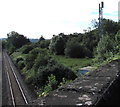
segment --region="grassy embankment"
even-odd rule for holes
[[[80,68],[91,65],[92,62],[92,58],[68,58],[64,56],[59,56],[55,55],[54,57],[57,61],[65,66],[69,67],[70,68],[74,71],[78,70]]]
[[[60,63],[67,67],[68,67],[74,71],[78,70],[78,69],[86,66],[91,65],[92,61],[92,58],[68,58],[64,56],[62,56],[54,55],[53,57]],[[22,57],[24,59],[26,56],[26,54],[22,54],[19,50],[18,52],[14,52],[11,56],[13,60],[13,61],[17,61],[15,60],[19,57]]]
[[[115,56],[111,58],[112,59],[108,61],[105,61],[102,63],[101,64],[93,63],[93,58],[82,58],[84,59],[80,58],[68,58],[64,56],[57,55],[53,55],[54,58],[60,63],[67,67],[68,67],[74,71],[78,70],[78,69],[86,66],[90,66],[89,65],[97,68],[102,65],[104,65],[108,63],[112,60],[113,60],[118,59],[120,58],[120,55],[115,55]],[[20,51],[16,51],[18,52],[15,52],[11,55],[13,60],[13,61],[17,61],[15,60],[19,57],[22,57],[24,60],[26,56],[26,54],[22,54]]]

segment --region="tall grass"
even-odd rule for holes
[[[57,61],[65,66],[69,67],[70,68],[74,71],[75,71],[82,67],[87,66],[92,64],[92,58],[82,58],[84,59],[78,58],[69,58],[64,56],[56,55],[54,56],[53,56]]]

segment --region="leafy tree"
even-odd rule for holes
[[[103,25],[103,30],[105,35],[106,32],[109,34],[115,35],[120,28],[120,27],[118,23],[113,21],[114,20],[107,19],[103,19],[103,23],[102,21]]]
[[[22,48],[22,53],[24,54],[28,54],[34,47],[35,46],[28,44],[30,45],[24,45]]]
[[[2,48],[5,49],[6,47],[6,40],[2,40]],[[1,41],[0,40],[0,42],[1,42]]]
[[[38,53],[36,52],[34,52],[35,50],[31,52],[30,52],[26,58],[26,60],[30,60],[28,61],[27,61],[26,65],[27,69],[27,73],[25,74],[26,76],[26,81],[28,84],[32,84],[35,88],[35,86],[39,88],[43,87],[47,84],[48,78],[52,73],[56,78],[56,79],[58,82],[57,86],[62,80],[62,78],[65,78],[69,80],[77,78],[76,77],[76,76],[74,72],[69,69],[70,68],[65,67],[54,60],[47,51],[48,50],[43,49],[39,49],[39,51]],[[37,53],[37,55],[33,54],[30,53]],[[36,50],[37,51],[38,51],[38,49]],[[30,68],[32,69],[29,69]]]
[[[42,36],[41,36],[38,42],[40,42],[46,39]]]
[[[118,44],[120,44],[120,29],[115,36],[115,38]]]
[[[85,48],[83,44],[82,46],[79,42],[76,42],[78,41],[74,38],[72,39],[71,40],[67,42],[65,51],[65,55],[73,58],[81,58],[85,57],[87,52],[86,47]]]
[[[51,57],[50,56],[47,50],[45,49],[41,49],[38,51],[40,51],[37,56],[35,60],[34,66],[33,66],[36,71],[40,66],[47,66],[48,63]]]
[[[97,61],[102,61],[107,59],[108,58],[113,57],[111,56],[115,54],[115,50],[116,44],[115,40],[111,38],[108,34],[107,34],[103,36],[99,42],[97,48],[97,56],[96,54]]]
[[[99,41],[99,38],[98,29],[94,29],[96,30],[93,30],[89,32],[84,34],[84,36],[83,36],[81,41],[84,46],[90,51],[89,56],[90,57],[94,56],[93,55],[93,52],[97,45]]]
[[[8,49],[12,47],[15,49],[17,49],[28,43],[30,43],[29,39],[28,39],[23,35],[21,35],[16,32],[13,31],[7,34],[8,37],[7,40],[7,45]]]
[[[93,28],[98,28],[99,24],[96,19],[93,19],[91,22]]]
[[[64,55],[65,43],[65,42],[62,36],[54,36],[51,41],[49,47],[50,51],[56,54],[57,55]]]
[[[39,53],[40,55],[41,53],[44,54],[45,52],[44,53],[45,50],[39,48],[35,48],[33,49],[32,49],[26,57],[25,64],[26,62],[26,68],[27,70],[32,68]]]
[[[117,44],[116,47],[116,54],[117,52],[120,56],[120,29],[115,36],[116,44]]]
[[[57,88],[57,83],[56,78],[52,73],[49,77],[48,75],[48,79],[47,84],[44,88],[44,92],[47,93],[48,93],[53,90]]]
[[[43,48],[49,49],[50,40],[43,40],[37,43],[37,45],[38,47]]]

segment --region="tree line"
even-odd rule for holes
[[[53,57],[55,55],[62,55],[66,57],[77,58],[94,58],[94,63],[100,63],[104,61],[105,60],[110,60],[116,55],[120,55],[120,23],[108,19],[104,19],[103,22],[103,36],[102,38],[99,34],[99,27],[97,22],[95,22],[94,26],[95,26],[94,30],[89,31],[85,33],[79,33],[67,34],[61,33],[57,35],[53,35],[52,39],[48,40],[46,40],[42,35],[40,38],[38,42],[34,43],[30,42],[30,40],[23,35],[20,34],[14,31],[11,32],[7,34],[8,38],[4,41],[3,42],[3,47],[7,49],[8,53],[12,56],[14,56],[14,52],[18,52],[21,54],[20,57],[15,58],[14,62],[19,69],[24,78],[26,82],[26,83],[30,85],[34,91],[40,95],[44,95],[44,91],[46,93],[57,88],[62,84],[68,81],[73,80],[77,77],[77,76],[74,71],[73,71],[69,68],[64,66],[56,61]]]

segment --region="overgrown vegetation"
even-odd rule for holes
[[[90,65],[99,65],[110,61],[114,59],[120,58],[120,23],[118,23],[108,19],[104,19],[103,22],[103,29],[104,33],[103,37],[100,37],[98,28],[97,23],[95,26],[96,28],[83,34],[79,33],[75,33],[66,35],[63,33],[57,34],[59,35],[54,35],[51,40],[46,40],[42,35],[40,38],[38,42],[36,43],[31,43],[27,38],[22,35],[21,35],[16,32],[12,32],[8,34],[8,37],[6,41],[3,41],[3,47],[7,49],[17,67],[20,69],[20,72],[27,84],[29,84],[38,96],[45,96],[51,91],[73,80],[77,77],[76,74],[76,70],[77,70],[81,67],[87,66]]]
[[[67,67],[69,67],[71,69],[75,72],[76,71],[80,68],[85,67],[83,66],[88,66],[92,65],[93,61],[91,60],[94,58],[71,58],[59,55],[54,55],[53,57],[60,63]]]
[[[30,85],[37,94],[40,94],[40,92],[42,96],[44,92],[45,93],[44,95],[48,94],[45,92],[48,92],[57,88],[58,88],[64,77],[67,81],[73,80],[77,77],[75,73],[72,70],[65,66],[61,64],[57,61],[55,59],[50,53],[47,49],[44,49],[37,47],[33,49],[27,54],[23,53],[26,48],[26,46],[21,47],[23,48],[17,50],[17,52],[15,52],[10,56],[14,57],[17,56],[15,60],[14,58],[14,61],[18,67],[20,70],[21,68],[21,74],[23,75],[26,82],[26,83]],[[57,77],[55,78],[56,82],[56,83],[54,87],[52,85],[51,89],[48,91],[48,87],[51,87],[48,85],[48,81],[54,81],[49,79],[52,79],[51,75]],[[25,48],[25,49],[21,49],[24,48]],[[14,54],[16,53],[17,55]],[[51,84],[50,82],[49,84]]]
[[[12,53],[17,49],[21,47],[26,44],[30,43],[29,39],[28,39],[23,35],[19,34],[16,32],[13,31],[7,34],[8,39],[7,37],[6,48],[7,48],[9,53],[11,54]]]

